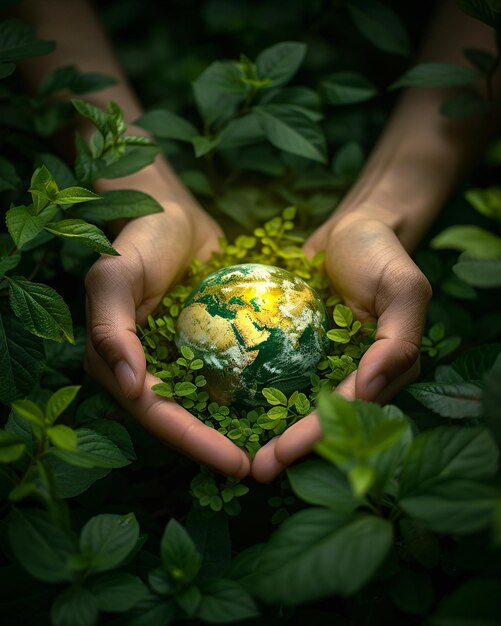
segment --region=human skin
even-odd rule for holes
[[[336,390],[347,397],[386,402],[419,374],[419,346],[432,289],[409,255],[433,221],[456,182],[475,157],[494,127],[494,117],[455,122],[438,114],[439,104],[449,91],[445,89],[410,89],[404,93],[358,181],[332,216],[306,241],[305,252],[310,255],[325,248],[327,272],[334,288],[352,308],[357,319],[378,321],[376,340],[363,357],[358,368]],[[159,397],[150,388],[158,380],[146,372],[144,353],[134,330],[159,303],[163,294],[180,278],[192,258],[207,258],[217,246],[221,231],[178,180],[162,156],[153,164],[133,175],[121,179],[97,181],[96,190],[138,189],[151,195],[162,205],[163,213],[140,218],[117,227],[119,233],[114,243],[121,257],[100,257],[86,277],[88,326],[87,371],[109,391],[123,407],[159,438],[187,455],[224,473],[242,478],[251,473],[256,480],[267,483],[291,463],[310,451],[322,434],[314,412],[263,447],[252,462],[241,449],[176,404]],[[97,18],[85,0],[24,0],[22,14],[36,24],[40,37],[57,39],[58,45],[54,53],[29,62],[24,72],[34,85],[53,69],[74,62],[82,71],[99,71],[116,78],[119,84],[86,98],[103,107],[111,99],[119,104],[128,120],[138,119],[143,110],[122,72]],[[464,63],[461,49],[467,46],[495,50],[493,30],[459,12],[452,2],[446,2],[437,14],[419,59]],[[494,96],[499,100],[499,74],[494,81]]]

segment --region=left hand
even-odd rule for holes
[[[324,248],[326,252],[325,267],[334,290],[353,311],[355,319],[365,322],[373,320],[377,322],[376,339],[361,359],[358,369],[339,385],[336,391],[348,399],[358,398],[379,403],[388,402],[394,395],[419,375],[420,342],[426,318],[427,305],[431,297],[431,288],[427,280],[412,260],[398,239],[393,229],[382,219],[368,216],[375,213],[361,207],[358,211],[339,217],[335,215],[316,231],[303,247],[309,257]],[[252,474],[260,482],[269,482],[290,464],[311,451],[315,442],[322,437],[317,415],[312,413],[261,448],[253,461]]]

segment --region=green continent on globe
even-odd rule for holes
[[[284,269],[267,265],[249,263],[223,268],[208,276],[188,297],[178,320],[175,340],[178,348],[184,345],[190,347],[197,357],[203,359],[208,392],[212,400],[220,403],[253,406],[262,405],[263,401],[260,391],[266,387],[275,387],[287,395],[307,387],[318,363],[325,354],[327,344],[328,318],[323,302],[305,281]]]

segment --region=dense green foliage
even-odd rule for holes
[[[423,374],[388,406],[344,400],[328,391],[352,369],[367,339],[348,309],[331,297],[333,351],[313,381],[312,397],[285,398],[268,388],[266,414],[276,429],[306,413],[316,398],[324,436],[311,457],[296,464],[270,485],[219,477],[163,446],[143,430],[82,372],[85,337],[83,277],[99,253],[116,254],[103,231],[107,220],[145,215],[160,210],[153,198],[134,190],[94,194],[92,184],[97,177],[116,178],[143,168],[162,149],[200,201],[224,226],[229,241],[210,265],[194,264],[184,283],[169,293],[140,334],[147,349],[148,367],[165,372],[164,390],[254,452],[256,424],[239,423],[228,407],[211,406],[197,382],[200,365],[186,349],[178,356],[169,347],[180,306],[190,286],[214,268],[238,260],[258,260],[284,265],[325,291],[325,277],[298,251],[302,238],[334,209],[357,175],[393,104],[393,91],[407,85],[455,85],[459,90],[441,105],[443,115],[465,117],[491,114],[491,102],[466,89],[471,82],[490,79],[500,60],[481,50],[465,50],[464,65],[412,64],[419,26],[412,12],[420,5],[364,0],[331,3],[294,0],[284,10],[269,2],[217,0],[173,4],[164,17],[144,10],[143,2],[107,2],[103,13],[125,67],[148,111],[139,122],[154,135],[156,142],[128,135],[120,108],[111,102],[105,112],[87,103],[84,95],[109,85],[112,79],[65,66],[47,78],[35,95],[25,93],[16,62],[49,52],[57,43],[38,40],[33,27],[17,19],[0,22],[0,211],[0,471],[1,523],[0,612],[2,623],[89,626],[99,623],[134,626],[186,623],[325,624],[495,625],[500,623],[501,488],[499,483],[501,340],[500,287],[501,143],[494,141],[471,180],[455,194],[416,259],[435,289],[422,349]],[[88,118],[97,129],[89,143],[76,136],[74,163],[68,164],[55,154],[51,138],[78,114]],[[460,0],[462,9],[501,32],[501,7],[498,0]]]

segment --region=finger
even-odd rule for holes
[[[100,259],[89,271],[86,277],[87,303],[87,323],[91,345],[113,372],[120,386],[121,392],[125,398],[133,399],[138,397],[144,384],[146,370],[144,352],[135,330],[136,318],[136,308],[133,289],[127,275],[125,265],[120,266],[117,259]],[[91,370],[90,374],[95,377]]]
[[[262,483],[267,483],[272,480],[284,470],[286,466],[278,461],[275,452],[276,445],[280,437],[275,437],[258,450],[252,463],[252,475],[255,480]]]
[[[409,264],[398,280],[390,280],[390,285],[384,285],[388,278],[382,277],[380,292],[378,298],[380,305],[376,304],[377,327],[376,340],[362,357],[357,372],[355,384],[355,394],[357,398],[372,401],[391,398],[388,389],[396,393],[419,373],[420,342],[426,318],[427,307],[431,296],[431,288],[427,280],[409,258]]]
[[[139,398],[132,400],[123,398],[120,388],[112,372],[91,346],[88,347],[88,367],[92,369],[103,385],[119,402],[133,416],[149,431],[170,446],[200,463],[210,466],[226,475],[243,478],[250,473],[250,460],[243,450],[239,448],[228,439],[202,422],[175,402],[165,400],[150,389],[155,383],[162,382],[147,372]]]

